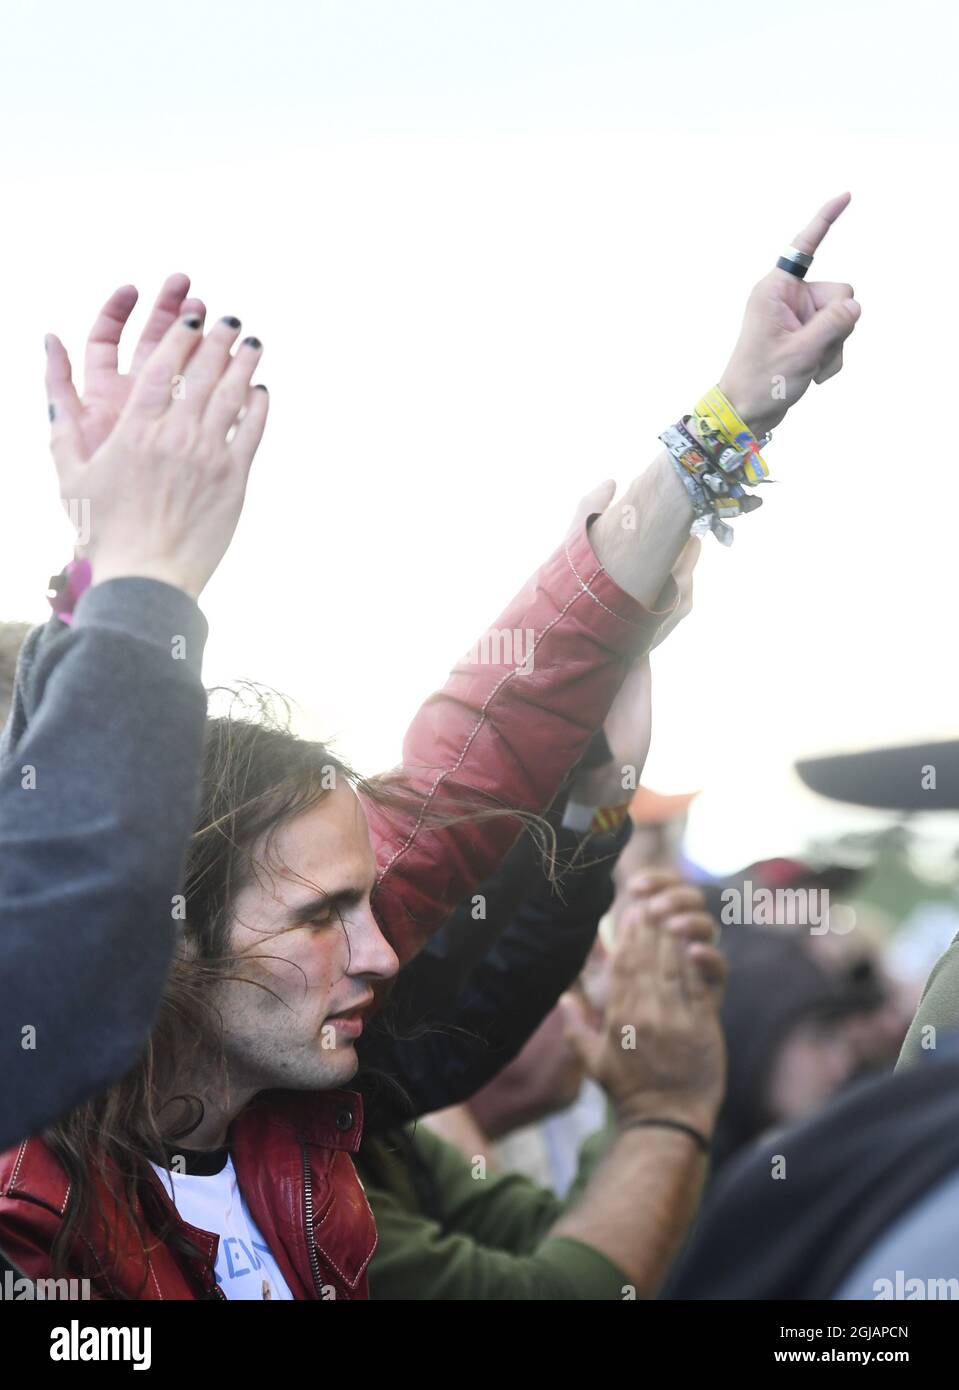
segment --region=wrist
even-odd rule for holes
[[[667,1095],[651,1096],[647,1092],[614,1104],[614,1114],[617,1127],[620,1132],[643,1125],[651,1125],[652,1121],[667,1120],[694,1130],[709,1142],[712,1138],[717,1116],[717,1107],[712,1103],[683,1100],[673,1100]]]
[[[733,374],[724,373],[716,384],[743,421],[757,438],[780,424],[786,413],[781,402],[774,401],[771,396],[766,400],[762,400],[757,394],[741,385]]]
[[[676,1120],[669,1116],[636,1120],[620,1128],[620,1137],[626,1134],[637,1134],[648,1135],[656,1132],[662,1140],[695,1152],[706,1159],[710,1156],[712,1144],[711,1136],[700,1128],[687,1122]]]
[[[182,591],[193,600],[197,600],[204,586],[197,576],[189,574],[178,566],[161,561],[150,562],[97,557],[92,569],[91,587],[117,578],[144,578],[167,584]]]
[[[675,606],[678,592],[670,574],[688,539],[693,509],[685,489],[677,476],[668,453],[664,448],[649,467],[633,481],[621,505],[610,507],[593,521],[588,533],[589,544],[596,559],[617,586],[654,616],[668,617]],[[659,603],[667,603],[668,607],[661,611]]]

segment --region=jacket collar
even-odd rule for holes
[[[272,1091],[254,1098],[231,1126],[230,1140],[245,1147],[268,1141],[270,1137],[293,1139],[327,1148],[354,1153],[359,1150],[363,1124],[363,1103],[360,1094],[349,1091],[334,1091],[318,1093]],[[69,1199],[71,1184],[61,1163],[41,1137],[24,1140],[16,1152],[5,1191],[7,1195],[35,1202],[63,1217]]]
[[[235,1120],[230,1130],[230,1145],[245,1147],[268,1141],[272,1136],[289,1138],[322,1147],[354,1153],[359,1150],[363,1127],[363,1101],[359,1093],[345,1090],[318,1092],[267,1091],[254,1098]]]

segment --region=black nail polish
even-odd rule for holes
[[[254,389],[260,390],[265,392],[269,391],[266,385],[258,383]]]
[[[251,336],[243,339],[243,344],[255,350],[259,350],[262,346],[261,341],[255,337]]]
[[[184,326],[194,330],[200,328],[202,320],[199,316],[192,315],[183,319]]]
[[[51,402],[48,406],[48,415],[50,422],[53,422],[55,418],[55,405]]]
[[[238,330],[241,326],[241,322],[236,316],[224,316],[222,322],[233,330]]]

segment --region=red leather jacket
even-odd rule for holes
[[[375,1223],[351,1156],[358,1148],[362,1132],[362,1100],[355,1092],[337,1091],[321,1093],[268,1092],[249,1104],[230,1128],[230,1148],[240,1190],[295,1299],[350,1299],[367,1297],[367,1267],[376,1245]],[[223,1298],[214,1277],[219,1237],[181,1220],[162,1182],[151,1174],[149,1185],[141,1191],[134,1216],[150,1231],[164,1233],[146,1252],[131,1215],[104,1180],[96,1184],[102,1212],[92,1211],[70,1260],[67,1277],[90,1278],[93,1295],[108,1299],[179,1300]],[[33,1138],[3,1155],[0,1167],[0,1243],[7,1257],[30,1279],[51,1277],[51,1245],[70,1199],[70,1185],[64,1169],[41,1138]]]
[[[437,828],[429,823],[425,808],[487,796],[506,807],[541,813],[607,713],[629,662],[648,647],[677,596],[669,580],[655,612],[649,612],[620,590],[597,562],[584,527],[568,539],[525,586],[478,645],[478,654],[501,654],[500,633],[522,634],[523,661],[505,665],[489,660],[457,665],[444,687],[425,702],[408,730],[397,778],[421,793],[423,809],[406,815],[371,804],[365,809],[380,871],[372,904],[382,928],[404,963],[497,866],[517,836],[517,822],[509,817]],[[230,1144],[239,1184],[255,1220],[296,1298],[366,1298],[366,1270],[376,1244],[374,1221],[350,1155],[358,1148],[363,1124],[360,1097],[344,1091],[321,1093],[269,1093],[252,1102],[230,1127]],[[213,1274],[218,1237],[182,1223],[157,1178],[140,1195],[139,1211],[151,1231],[172,1220],[172,1230],[145,1255],[129,1216],[104,1182],[99,1186],[103,1213],[90,1217],[66,1273],[92,1279],[94,1292],[105,1298],[186,1299],[220,1296]],[[67,1174],[42,1139],[32,1138],[0,1157],[0,1249],[30,1278],[51,1277],[50,1247],[71,1198]],[[531,655],[525,633],[535,633]],[[197,1253],[180,1249],[185,1239]]]

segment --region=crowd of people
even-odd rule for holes
[[[366,777],[324,744],[296,735],[283,705],[260,686],[240,687],[228,712],[210,718],[201,675],[207,628],[197,600],[229,548],[270,407],[267,389],[253,382],[264,348],[231,314],[212,323],[182,274],[164,283],[126,374],[118,372],[120,340],[138,296],[129,285],[111,295],[89,333],[82,396],[62,342],[46,339],[52,454],[64,503],[87,520],[73,558],[52,583],[45,626],[0,625],[0,921],[4,938],[0,1088],[0,1254],[26,1280],[78,1279],[99,1299],[643,1299],[657,1297],[861,1296],[875,1242],[929,1242],[942,1227],[940,1185],[958,1181],[943,1101],[959,1009],[954,966],[944,964],[913,1065],[890,1075],[907,1027],[874,952],[787,915],[760,922],[724,912],[747,891],[829,892],[832,870],[788,859],[759,862],[720,883],[697,881],[680,853],[689,796],[662,797],[641,783],[651,732],[651,653],[689,611],[699,546],[759,506],[765,444],[810,387],[834,377],[860,313],[851,285],[804,278],[847,194],[825,206],[750,293],[739,338],[717,384],[660,437],[665,447],[616,504],[612,483],[587,492],[559,545],[413,718],[396,769]],[[915,1140],[936,1151],[909,1183],[891,1181],[904,1147]],[[532,633],[532,648],[513,661],[501,636]],[[911,1107],[916,1125],[887,1136],[881,1125]]]

